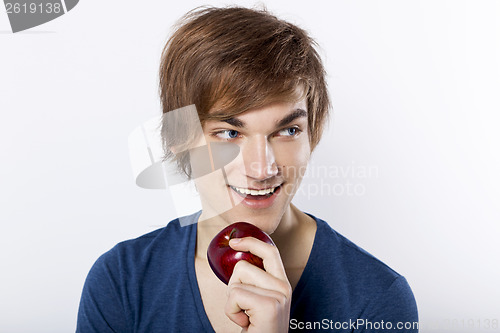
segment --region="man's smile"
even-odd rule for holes
[[[249,208],[256,209],[268,208],[272,206],[275,200],[281,191],[280,190],[283,184],[277,185],[279,186],[259,189],[253,189],[236,187],[231,185],[228,187],[232,190],[233,196],[237,196],[239,199],[236,201],[241,203],[245,206]]]
[[[244,188],[233,186],[230,185],[231,189],[232,189],[238,193],[243,196],[248,195],[257,196],[261,196],[270,194],[274,193],[274,192],[281,184],[280,185],[272,187],[258,189],[254,189]]]

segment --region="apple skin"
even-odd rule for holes
[[[207,251],[208,262],[215,275],[223,282],[227,285],[237,262],[241,260],[245,260],[250,263],[264,270],[263,262],[261,258],[248,252],[234,251],[229,245],[230,239],[234,238],[253,237],[272,245],[276,246],[269,235],[257,227],[247,222],[236,222],[226,227],[215,236],[209,245]]]

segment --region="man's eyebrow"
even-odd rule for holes
[[[282,127],[292,122],[296,119],[302,117],[307,117],[307,111],[304,110],[299,108],[295,110],[282,119],[276,122],[276,127]],[[239,128],[243,128],[246,126],[244,122],[239,119],[235,117],[232,117],[227,119],[221,120],[235,127]]]
[[[307,117],[307,111],[304,110],[299,108],[295,110],[282,119],[278,121],[276,127],[282,127],[294,121],[295,119],[303,117]]]
[[[239,119],[237,118],[232,117],[227,119],[221,120],[233,126],[238,128],[242,128],[245,127],[245,123]]]

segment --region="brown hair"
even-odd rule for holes
[[[162,53],[160,69],[160,95],[163,113],[194,104],[201,124],[210,119],[226,119],[254,108],[258,108],[277,102],[286,102],[295,101],[305,96],[307,100],[309,135],[312,150],[316,146],[320,139],[330,106],[323,65],[319,56],[315,49],[315,43],[305,31],[294,25],[277,18],[266,11],[239,7],[201,8],[190,12],[182,18],[177,29],[169,39]],[[175,155],[169,150],[173,147],[187,148],[195,139],[192,132],[178,128],[180,121],[170,122],[163,121],[161,130],[165,157],[175,160],[186,175],[190,176],[189,156],[187,152]],[[304,86],[303,96],[297,96],[297,86]]]

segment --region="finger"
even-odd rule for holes
[[[276,299],[279,303],[285,305],[289,299],[282,293],[275,290],[265,289],[257,287],[252,285],[237,283],[233,283],[228,286],[227,293],[228,299],[232,293],[236,293],[243,289],[257,295],[269,297]]]
[[[244,329],[250,325],[250,321],[248,316],[245,312],[246,309],[249,309],[249,303],[248,298],[250,298],[250,292],[245,292],[237,291],[233,292],[229,295],[225,305],[224,311],[227,317],[236,324]]]
[[[286,275],[281,259],[278,248],[270,244],[264,242],[253,237],[245,237],[243,238],[239,238],[231,239],[229,244],[231,248],[235,250],[245,252],[249,252],[259,257],[263,260],[264,267],[267,272],[276,277],[280,279],[286,279]]]
[[[235,312],[229,312],[225,308],[225,313],[228,318],[236,324],[241,327],[245,329],[246,328],[250,325],[250,321],[248,315],[242,310],[241,309],[236,312],[234,309]]]
[[[236,285],[240,284],[249,285],[266,290],[273,290],[278,292],[287,297],[291,297],[291,287],[287,279],[282,280],[255,266],[241,259],[235,266],[231,277],[228,283],[228,286]]]
[[[245,328],[251,325],[253,321],[258,321],[262,316],[271,311],[276,311],[278,301],[272,297],[256,294],[249,290],[244,288],[235,288],[229,296],[224,309],[226,316],[232,321],[241,327]]]

